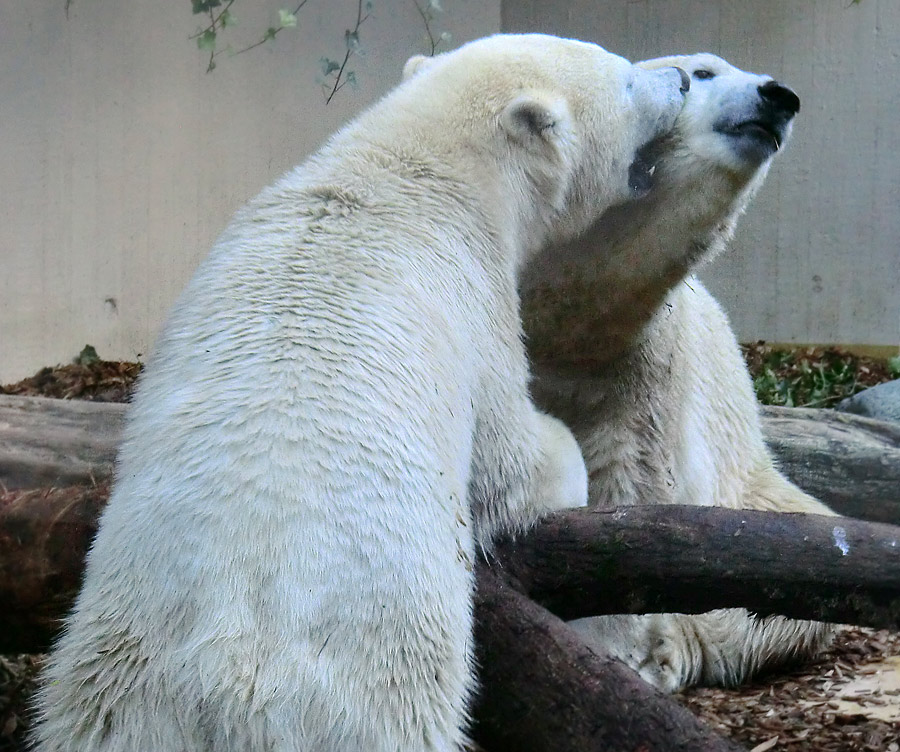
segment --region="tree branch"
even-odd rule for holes
[[[661,750],[692,752],[735,752],[741,748],[716,734],[679,703],[659,693],[619,662],[591,651],[568,625],[502,581],[493,568],[477,567],[476,627],[475,638],[479,671],[480,692],[474,711],[474,737],[486,750],[527,752],[593,752]]]
[[[329,104],[335,95],[345,84],[347,80],[344,74],[348,61],[354,53],[355,48],[351,40],[355,38],[358,39],[358,33],[361,26],[368,18],[368,13],[364,17],[362,13],[363,4],[363,0],[358,0],[357,18],[355,26],[353,30],[346,30],[345,35],[345,40],[346,48],[344,57],[336,74],[334,84],[330,91],[325,98],[325,105]],[[327,90],[327,86],[324,86],[323,91]]]
[[[569,619],[601,614],[670,612],[697,613],[724,607],[745,607],[761,615],[780,614],[789,617],[894,629],[900,628],[900,527],[845,518],[686,506],[646,506],[607,511],[573,510],[550,515],[518,542],[499,541],[491,564],[521,591],[562,618]]]
[[[564,619],[608,613],[699,612],[722,607],[742,606],[761,614],[777,613],[796,618],[900,629],[900,527],[838,518],[693,507],[655,506],[603,512],[576,510],[550,515],[518,542],[499,541],[489,567],[528,596]],[[9,492],[0,498],[0,601],[6,605],[0,619],[0,650],[7,652],[38,652],[45,649],[77,591],[85,554],[92,539],[108,488],[102,487]]]

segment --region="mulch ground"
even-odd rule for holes
[[[900,752],[900,688],[886,682],[879,687],[880,673],[893,657],[900,660],[900,633],[847,627],[839,634],[830,650],[814,663],[805,665],[792,672],[770,676],[735,689],[693,688],[676,696],[700,718],[724,734],[759,752],[770,750],[790,752]],[[893,721],[873,718],[879,709]],[[853,702],[840,701],[849,694]]]
[[[36,396],[65,399],[79,399],[104,402],[127,402],[142,367],[139,363],[98,360],[44,368],[32,376],[13,384],[0,386],[0,394],[27,396]]]
[[[708,724],[756,752],[900,752],[900,686],[879,683],[880,671],[894,659],[900,662],[900,633],[849,628],[840,633],[832,649],[819,660],[791,672],[767,677],[737,689],[695,688],[675,696]],[[104,401],[128,401],[141,364],[112,362],[83,356],[79,363],[43,369],[28,379],[0,388],[0,393]],[[843,395],[890,379],[894,375],[883,361],[850,356],[840,351],[818,350],[775,356],[762,344],[744,348],[754,378],[802,386],[810,377],[810,371],[848,373],[841,381]],[[34,655],[0,656],[0,752],[23,752],[28,719],[27,702],[43,657]],[[857,686],[850,704],[840,699],[847,688]],[[824,399],[819,392],[801,394],[800,399]],[[824,402],[833,403],[838,397],[825,395]],[[883,718],[874,717],[880,708]]]

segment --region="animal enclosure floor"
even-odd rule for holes
[[[675,696],[703,720],[755,752],[900,752],[900,633],[849,628],[839,635],[833,648],[820,661],[793,671],[768,677],[734,690],[711,688],[694,689]],[[100,361],[48,368],[16,384],[0,387],[0,393],[35,396],[126,401],[141,367],[135,364]],[[0,656],[0,752],[25,752],[23,741],[27,720],[27,700],[34,687],[34,678],[40,662],[40,656]]]
[[[757,752],[900,752],[900,633],[847,627],[838,636],[832,649],[817,662],[787,673],[770,676],[736,689],[696,688],[676,696],[708,724]]]

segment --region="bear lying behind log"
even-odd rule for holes
[[[723,249],[732,236],[738,218],[767,175],[773,157],[784,148],[800,105],[797,94],[771,78],[741,71],[711,54],[659,58],[640,64],[651,69],[676,65],[692,74],[692,88],[671,136],[649,147],[643,157],[656,168],[647,174],[647,194],[609,212],[586,234],[564,249],[552,248],[535,258],[522,275],[523,320],[535,372],[532,391],[538,404],[567,423],[582,447],[589,473],[590,503],[603,507],[643,504],[691,504],[832,515],[832,511],[780,475],[765,445],[750,379],[725,314],[693,272]],[[832,632],[826,625],[775,618],[758,619],[742,610],[721,610],[697,616],[658,614],[587,619],[573,623],[586,639],[626,661],[651,683],[669,692],[697,683],[737,684],[759,670],[816,653],[829,642]]]

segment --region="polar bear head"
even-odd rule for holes
[[[798,95],[769,76],[745,72],[714,55],[705,53],[661,58],[636,64],[651,71],[677,66],[689,73],[693,82],[673,129],[641,150],[632,173],[645,180],[635,199],[612,207],[589,230],[561,248],[551,247],[537,254],[525,270],[521,282],[523,317],[533,360],[595,369],[620,357],[637,340],[670,291],[699,266],[719,253],[731,238],[740,215],[765,178],[774,156],[783,150],[800,106]]]
[[[469,43],[452,52],[429,58],[419,56],[409,59],[404,69],[404,82],[395,93],[398,101],[414,101],[417,121],[428,122],[423,100],[441,117],[446,154],[478,180],[482,165],[502,165],[502,181],[487,194],[512,198],[532,223],[523,234],[532,240],[532,248],[571,237],[586,228],[604,209],[637,196],[643,189],[648,161],[635,159],[642,147],[670,131],[682,107],[690,82],[684,71],[670,65],[644,70],[594,44],[537,34],[497,35]],[[484,134],[484,123],[495,131]]]
[[[794,116],[800,111],[800,101],[797,94],[771,77],[742,71],[721,58],[706,52],[692,55],[665,57],[639,63],[640,67],[652,70],[680,66],[690,74],[693,87],[672,134],[679,147],[672,151],[666,161],[672,181],[683,180],[690,174],[713,173],[732,176],[738,183],[754,181],[757,186],[768,170],[772,157],[786,145],[791,133]]]

